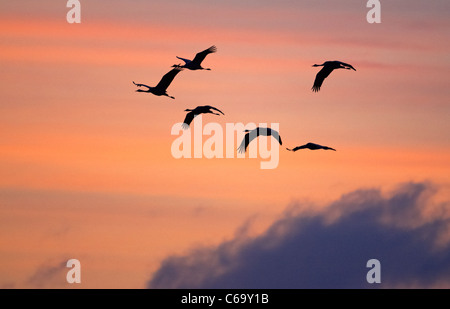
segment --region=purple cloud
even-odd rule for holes
[[[390,194],[385,194],[376,189],[355,191],[345,195],[331,204],[323,212],[314,214],[289,210],[285,212],[284,216],[272,224],[263,235],[251,238],[241,234],[230,240],[213,247],[199,248],[183,256],[171,256],[165,259],[148,283],[148,288],[290,288],[374,288],[450,286],[450,247],[448,242],[442,241],[450,229],[450,219],[445,209],[449,209],[449,201],[434,205],[432,200],[438,190],[432,184],[426,183],[409,183],[401,186]],[[365,266],[369,259],[378,259],[381,264],[381,284],[369,284],[366,280],[366,274],[370,269]]]

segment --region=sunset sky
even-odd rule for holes
[[[81,0],[81,24],[69,24],[66,19],[66,0],[0,1],[0,288],[72,288],[319,287],[374,287],[366,283],[366,262],[375,257],[381,261],[383,281],[378,287],[450,287],[450,2],[446,0],[413,0],[381,1],[381,24],[368,24],[366,0],[267,1],[211,1]],[[225,112],[225,116],[203,115],[202,123],[215,122],[225,129],[226,123],[278,124],[283,143],[279,150],[279,163],[276,169],[260,169],[261,158],[174,159],[170,148],[177,136],[171,135],[171,127],[185,118],[185,109],[210,104]],[[202,64],[211,71],[181,71],[167,90],[175,99],[136,92],[132,81],[153,86],[179,61],[176,56],[192,59],[196,53],[215,44],[218,52],[208,55]],[[319,93],[310,91],[318,69],[311,65],[334,59],[352,64],[357,71],[335,70],[325,81]],[[81,262],[82,284],[67,284],[65,263],[72,258]],[[338,151],[285,150],[309,142],[330,146]],[[278,263],[285,258],[284,270]]]

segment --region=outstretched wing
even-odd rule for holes
[[[165,91],[171,83],[175,77],[182,69],[183,68],[177,67],[176,67],[164,75],[160,81],[155,88],[157,88],[160,90]]]
[[[305,146],[305,148],[314,149],[319,149],[324,147],[322,146],[321,145],[310,142],[309,142],[303,146]]]
[[[255,131],[251,131],[245,135],[240,145],[237,150],[238,150],[239,153],[245,153],[247,148],[251,141],[255,139],[258,135]]]
[[[336,150],[330,147],[326,146],[324,146],[317,144],[309,142],[310,143],[308,143],[304,145],[298,146],[293,149],[287,149],[291,151],[296,151],[301,149],[305,149],[318,150],[318,149],[331,150],[336,151]]]
[[[280,145],[282,145],[282,141],[280,136],[278,132],[272,129],[271,130],[271,135],[278,141]]]
[[[220,110],[212,106],[208,106],[209,108],[219,112],[223,115],[225,114]]]
[[[197,53],[193,60],[191,61],[193,62],[199,65],[200,65],[203,60],[204,60],[207,55],[211,53],[215,53],[217,50],[218,49],[214,46],[211,46],[211,47],[201,52]]]
[[[327,150],[331,150],[336,151],[336,150],[330,147],[317,144],[309,142],[305,146],[304,144],[305,148],[308,148],[314,150],[320,149]]]
[[[316,75],[316,76],[312,89],[314,92],[318,92],[320,89],[323,83],[324,79],[328,77],[329,75],[333,70],[334,69],[328,66],[324,66]]]
[[[194,112],[190,112],[188,113],[187,113],[183,123],[182,125],[183,129],[187,129],[192,121],[196,115]]]
[[[191,62],[191,60],[184,58],[182,58],[177,56],[175,57],[185,62],[186,65],[188,63]]]
[[[349,69],[353,69],[355,72],[356,70],[352,65],[339,61],[339,62],[340,64]]]

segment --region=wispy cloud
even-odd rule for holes
[[[173,256],[166,258],[148,283],[148,288],[358,288],[423,287],[450,286],[450,248],[447,236],[450,225],[450,217],[447,210],[450,202],[433,203],[433,198],[438,191],[431,183],[410,183],[402,185],[391,193],[386,194],[377,189],[361,189],[345,195],[331,204],[322,213],[314,214],[289,210],[261,236],[250,238],[239,232],[234,239],[224,242],[213,248],[199,248],[183,256]],[[381,284],[373,286],[366,282],[366,275],[369,270],[366,266],[367,261],[374,258],[381,262]]]
[[[65,280],[66,273],[68,270],[66,267],[66,261],[62,262],[52,263],[48,262],[39,266],[35,271],[28,279],[26,284],[33,288],[49,288],[57,286],[61,286],[61,283],[64,284],[66,279]]]

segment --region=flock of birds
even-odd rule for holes
[[[215,53],[217,49],[214,45],[198,53],[192,60],[175,56],[185,63],[172,65],[173,69],[164,75],[156,86],[150,86],[143,84],[138,84],[133,81],[133,84],[139,87],[146,87],[146,90],[138,89],[135,91],[150,93],[157,96],[166,96],[172,99],[176,99],[167,93],[167,89],[170,85],[178,73],[185,69],[192,70],[210,70],[212,69],[202,67],[202,63],[206,56],[211,53]],[[339,61],[327,61],[322,64],[314,64],[313,67],[323,67],[316,75],[312,89],[313,92],[318,92],[326,78],[336,69],[356,70],[352,65]],[[258,127],[252,130],[245,130],[246,134],[237,150],[241,153],[245,153],[251,141],[260,136],[273,136],[282,146],[282,141],[278,132],[270,128],[264,128]],[[182,125],[183,129],[188,129],[195,117],[201,114],[225,115],[222,111],[212,106],[206,105],[204,106],[198,106],[193,109],[186,109],[187,114]],[[337,151],[330,147],[309,142],[291,149],[285,148],[290,151],[295,151],[303,149],[320,150],[318,149]]]

